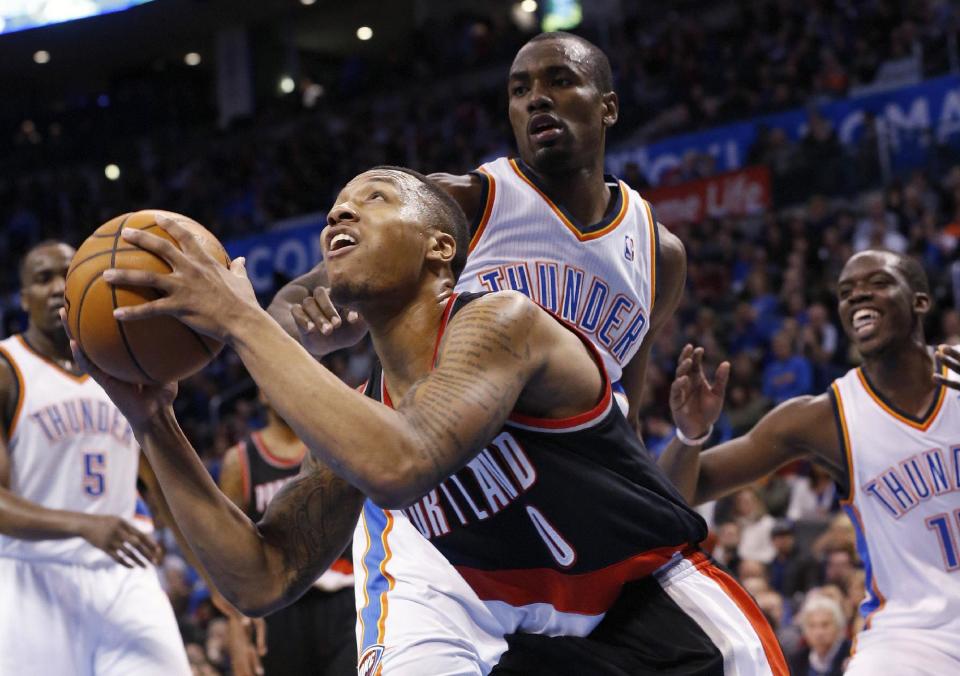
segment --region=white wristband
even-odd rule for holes
[[[695,438],[690,438],[683,434],[679,427],[676,428],[675,434],[681,443],[687,446],[696,446],[701,445],[709,439],[714,430],[714,426],[711,424],[706,432],[702,436]]]

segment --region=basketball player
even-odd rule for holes
[[[348,676],[356,673],[356,646],[353,628],[355,617],[352,564],[347,559],[338,559],[299,600],[267,617],[267,652],[261,661],[266,674],[314,674],[320,676]],[[253,522],[260,522],[271,500],[290,481],[297,475],[307,450],[291,428],[276,413],[261,392],[258,398],[266,413],[266,425],[229,450],[224,457],[220,478],[220,488]]]
[[[151,461],[184,533],[223,593],[243,610],[262,614],[300,595],[346,543],[355,524],[354,560],[362,578],[357,587],[360,674],[487,674],[500,662],[511,633],[520,652],[505,656],[498,674],[704,673],[786,674],[785,663],[771,630],[747,594],[697,549],[706,532],[704,522],[681,499],[644,450],[614,400],[603,359],[586,336],[516,292],[458,295],[452,290],[465,261],[466,219],[450,197],[423,175],[384,166],[355,177],[340,193],[322,240],[333,300],[364,315],[379,359],[362,396],[325,369],[259,307],[240,260],[220,269],[177,222],[163,221],[182,249],[149,232],[123,233],[128,240],[164,258],[172,267],[169,276],[133,270],[107,270],[108,283],[158,288],[163,298],[115,313],[121,321],[167,313],[231,344],[272,404],[312,451],[299,477],[278,493],[256,525],[219,493],[177,425],[171,404],[177,387],[137,388],[112,379],[87,364],[128,417]]]
[[[606,130],[617,122],[619,105],[607,56],[589,41],[566,32],[538,34],[518,51],[508,77],[509,117],[520,157],[497,159],[466,175],[432,174],[472,220],[468,261],[456,287],[458,292],[518,290],[588,335],[602,355],[618,400],[635,429],[639,429],[639,406],[647,360],[658,329],[672,316],[685,284],[686,260],[683,246],[675,236],[655,222],[649,203],[623,182],[603,173]],[[363,332],[355,311],[345,325],[327,294],[323,262],[314,271],[284,287],[270,307],[271,314],[295,337],[299,337],[291,309],[312,321],[302,340],[318,356],[356,341]]]
[[[856,643],[847,674],[960,674],[960,552],[957,539],[960,523],[960,399],[932,377],[935,362],[924,341],[923,320],[930,306],[928,283],[921,265],[909,257],[885,251],[864,251],[849,259],[838,281],[839,313],[845,332],[863,358],[863,365],[835,381],[825,395],[794,398],[773,409],[745,436],[700,453],[700,444],[720,411],[729,365],[721,364],[714,384],[708,383],[702,371],[702,350],[686,346],[671,391],[671,405],[679,431],[660,462],[687,498],[696,503],[720,497],[754,481],[797,458],[810,457],[830,470],[845,492],[844,506],[856,528],[858,551],[865,564],[867,593],[861,608],[866,624]]]
[[[3,413],[3,432],[0,436],[0,602],[0,674],[144,675],[190,674],[187,659],[171,607],[152,565],[161,554],[158,545],[130,522],[134,519],[139,449],[129,425],[98,384],[77,368],[57,313],[64,304],[64,280],[74,250],[63,242],[43,242],[27,252],[20,265],[21,305],[29,320],[25,332],[0,341],[0,403]]]

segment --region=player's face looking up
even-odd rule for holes
[[[613,92],[602,92],[598,84],[589,47],[573,39],[560,38],[530,42],[520,50],[511,67],[508,82],[509,116],[521,159],[537,170],[546,174],[574,169],[591,164],[602,151],[606,127],[614,125],[617,118],[617,98]]]
[[[61,330],[61,323],[58,312],[64,303],[65,278],[75,250],[71,246],[59,243],[52,243],[34,249],[28,254],[21,267],[21,307],[28,315],[30,323],[45,333],[51,333]]]
[[[327,223],[321,241],[332,298],[339,304],[348,305],[369,300],[382,299],[392,294],[408,294],[415,291],[427,264],[446,265],[455,247],[451,238],[425,224],[431,221],[426,200],[420,198],[417,179],[403,172],[375,169],[364,173],[351,180],[341,191],[328,215]]]
[[[900,266],[900,260],[896,254],[876,251],[867,251],[853,256],[844,267],[838,282],[838,310],[844,331],[855,344],[859,352],[864,356],[879,353],[888,347],[909,339],[929,307],[929,296],[925,293],[914,291]]]

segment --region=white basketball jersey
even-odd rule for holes
[[[620,180],[613,185],[614,205],[605,219],[589,228],[579,227],[565,210],[547,197],[534,176],[519,160],[500,158],[478,168],[487,181],[486,197],[481,220],[470,245],[468,260],[455,289],[462,293],[512,289],[519,291],[585,333],[599,349],[612,382],[620,381],[623,366],[632,359],[647,332],[654,303],[658,237],[650,205]]]
[[[11,462],[11,489],[13,493],[47,508],[119,516],[132,521],[134,517],[139,450],[130,426],[100,386],[89,376],[75,376],[33,350],[19,334],[0,342],[0,355],[13,366],[19,388],[19,400],[8,435],[8,446]],[[79,537],[51,540],[30,541],[0,535],[0,556],[26,560],[44,560],[86,565],[117,565],[108,556]]]
[[[855,527],[859,553],[865,564],[867,594],[860,611],[867,617],[862,641],[875,634],[877,639],[895,632],[922,630],[928,635],[960,636],[960,393],[941,386],[929,411],[921,420],[898,410],[883,400],[861,369],[854,369],[833,383],[831,390],[850,474],[850,499],[843,503]]]

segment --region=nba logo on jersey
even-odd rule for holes
[[[358,661],[358,676],[374,676],[382,660],[384,650],[384,646],[380,644],[376,644],[371,646],[362,653]]]
[[[635,246],[633,238],[629,235],[625,235],[624,255],[627,261],[634,261],[634,248]]]

